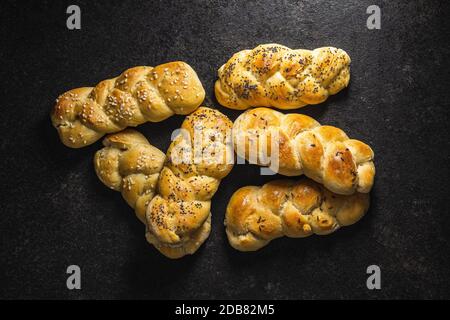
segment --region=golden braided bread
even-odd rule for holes
[[[226,107],[234,109],[246,109],[252,106],[270,106],[282,109],[289,109],[298,108],[310,104],[317,104],[326,100],[329,96],[337,93],[348,85],[350,78],[350,58],[345,51],[331,47],[325,47],[312,50],[294,50],[278,44],[265,44],[257,47],[252,50],[243,50],[233,55],[231,59],[218,70],[218,79],[215,84],[215,92],[218,102]]]
[[[272,170],[284,175],[293,176],[304,174],[310,178],[325,185],[330,191],[340,194],[347,195],[357,192],[368,193],[373,185],[375,173],[375,167],[373,162],[374,154],[371,148],[359,140],[349,139],[345,132],[333,126],[322,126],[312,118],[302,114],[283,114],[272,109],[264,108],[257,108],[247,111],[240,115],[233,124],[233,137],[236,153],[250,162],[262,165],[270,166]]]
[[[304,237],[314,234],[325,235],[333,232],[342,226],[348,226],[358,221],[366,212],[369,206],[369,195],[358,193],[349,196],[337,195],[331,192],[312,180],[303,178],[297,181],[289,180],[280,180],[267,183],[261,187],[249,186],[241,188],[233,194],[227,207],[225,221],[227,237],[231,246],[240,251],[253,251],[265,246],[273,239],[285,236],[297,238]]]
[[[161,171],[158,186],[158,193],[149,204],[146,215],[147,225],[146,239],[165,255],[171,258],[177,258],[194,253],[210,234],[211,205],[211,199],[217,190],[221,180],[229,173],[233,166],[234,158],[230,134],[232,123],[227,117],[218,111],[204,107],[201,107],[185,119],[182,125],[182,131],[175,137],[168,150],[164,167]]]
[[[60,96],[51,114],[52,123],[57,130],[62,141],[67,147],[79,148],[93,143],[107,133],[118,132],[129,126],[134,127],[145,122],[159,122],[175,114],[186,115],[195,110],[204,100],[205,92],[194,70],[187,64],[183,62],[172,62],[153,67],[140,66],[128,69],[118,77],[100,82],[95,88],[89,87],[73,89]]]
[[[137,131],[131,129],[127,129],[121,132],[109,135],[103,140],[104,148],[96,152],[94,159],[94,166],[98,177],[105,185],[114,190],[121,192],[123,197],[133,209],[134,207],[137,217],[145,224],[145,217],[146,207],[155,194],[159,175],[163,167],[165,159],[165,154],[155,147],[151,145],[145,137]]]

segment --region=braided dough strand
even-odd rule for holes
[[[358,221],[367,212],[369,205],[369,194],[356,193],[350,196],[336,195],[312,180],[303,178],[298,181],[288,180],[280,180],[269,182],[261,187],[253,186],[244,187],[236,191],[232,196],[227,207],[225,220],[226,232],[230,245],[234,248],[241,251],[255,251],[265,246],[272,240],[284,236],[299,238],[308,236],[312,234],[324,235],[332,233],[341,227],[350,225]]]
[[[373,162],[374,154],[371,148],[366,144],[358,140],[351,139],[340,129],[330,126],[322,126],[312,118],[302,114],[284,114],[268,108],[257,108],[247,111],[240,115],[233,124],[233,137],[236,153],[250,162],[261,165],[270,166],[272,170],[287,176],[297,176],[303,174],[316,181],[323,184],[331,191],[339,194],[348,195],[355,192],[368,193],[371,189],[374,181],[375,167]]]
[[[232,123],[227,117],[218,111],[204,107],[200,108],[186,118],[182,125],[182,131],[175,137],[168,150],[164,167],[161,172],[158,184],[158,194],[151,200],[146,213],[147,228],[146,237],[160,252],[171,258],[178,258],[195,252],[210,234],[211,206],[211,199],[217,190],[221,180],[229,173],[233,166],[233,152],[230,134]]]
[[[266,44],[258,46],[252,50],[243,50],[233,55],[228,62],[219,68],[218,73],[219,78],[215,84],[215,92],[218,102],[226,107],[234,109],[246,109],[252,106],[270,106],[282,109],[294,109],[310,104],[317,104],[326,100],[328,96],[336,94],[348,85],[350,78],[350,58],[345,51],[332,47],[323,47],[312,50],[294,50],[278,44]]]
[[[204,100],[205,92],[195,71],[187,64],[183,62],[171,62],[154,67],[140,66],[126,70],[118,77],[100,82],[95,88],[89,87],[73,89],[60,96],[51,114],[52,123],[57,130],[62,141],[67,147],[79,148],[93,143],[107,133],[118,132],[129,126],[134,127],[145,122],[159,122],[175,114],[186,115],[195,110]]]
[[[130,206],[135,209],[136,215],[144,224],[146,207],[154,196],[156,191],[157,182],[165,160],[165,154],[155,147],[151,145],[145,137],[137,131],[131,129],[127,129],[121,132],[109,135],[103,140],[104,148],[96,152],[94,159],[94,166],[97,176],[105,185],[114,190],[121,192],[123,197]]]

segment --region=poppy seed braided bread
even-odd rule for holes
[[[284,109],[294,109],[310,104],[318,104],[347,87],[350,79],[350,58],[344,50],[331,47],[324,47],[311,50],[294,50],[278,44],[263,44],[251,50],[243,50],[233,55],[218,71],[218,79],[215,84],[215,95],[220,104],[228,108],[244,110],[250,107],[263,106]]]
[[[369,205],[369,194],[358,193],[348,196],[338,195],[329,191],[321,185],[307,178],[302,178],[298,181],[290,180],[278,180],[267,183],[261,187],[255,186],[242,187],[233,194],[227,206],[225,220],[226,232],[230,245],[239,251],[255,251],[267,245],[271,240],[284,236],[297,238],[304,237],[314,234],[324,235],[332,233],[341,227],[350,225],[358,221],[367,212]]]

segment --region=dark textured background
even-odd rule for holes
[[[450,218],[448,206],[449,150],[448,128],[449,116],[449,5],[435,1],[302,1],[266,1],[147,1],[74,1],[82,8],[82,30],[66,30],[66,9],[70,2],[1,2],[1,106],[0,115],[1,131],[0,298],[7,298],[309,298],[450,298],[449,251]],[[238,165],[223,182],[213,201],[213,226],[210,238],[195,255],[172,261],[164,257],[145,241],[144,228],[118,193],[106,189],[95,175],[92,163],[94,152],[100,148],[100,142],[80,150],[63,147],[50,123],[49,113],[56,97],[68,89],[97,83],[135,65],[155,65],[173,60],[185,60],[196,70],[207,91],[206,105],[216,107],[234,119],[239,113],[220,107],[214,97],[213,88],[217,70],[235,51],[270,42],[277,42],[293,48],[313,48],[330,45],[345,49],[352,58],[350,87],[322,104],[297,110],[314,117],[322,123],[341,127],[352,137],[366,141],[375,150],[377,174],[370,211],[362,221],[328,236],[303,239],[278,239],[257,253],[240,253],[228,246],[222,222],[227,201],[238,187],[273,180],[271,176],[260,177],[257,166]],[[181,124],[183,117],[176,116],[162,123],[141,125],[139,129],[159,148],[166,150],[171,132]],[[82,291],[66,290],[66,267],[76,263],[82,268]],[[382,272],[382,291],[369,291],[366,287],[366,267],[371,264],[380,265]],[[382,12],[382,30],[368,30],[366,8],[371,4],[380,5]]]

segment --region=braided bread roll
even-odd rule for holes
[[[234,109],[246,109],[252,106],[270,106],[282,109],[292,109],[302,107],[309,104],[317,104],[326,100],[328,96],[336,94],[348,85],[350,78],[350,58],[345,51],[332,47],[325,47],[312,50],[294,50],[278,44],[267,44],[258,46],[252,50],[244,50],[234,54],[229,61],[218,69],[218,79],[215,84],[215,92],[218,102],[223,106]]]
[[[369,195],[358,193],[348,196],[334,194],[312,180],[303,178],[297,181],[289,180],[279,180],[268,183],[261,187],[249,186],[241,188],[233,194],[227,207],[225,220],[226,232],[230,245],[234,248],[241,251],[255,251],[267,245],[271,240],[284,236],[298,238],[308,236],[312,234],[324,235],[332,233],[341,227],[350,225],[358,221],[367,212],[369,205]]]
[[[195,71],[187,64],[183,62],[171,62],[154,67],[140,66],[126,70],[118,77],[100,82],[96,87],[79,88],[68,91],[59,97],[51,114],[52,123],[57,130],[62,141],[67,147],[79,148],[93,143],[107,133],[112,133],[120,131],[129,126],[134,127],[145,122],[159,122],[175,114],[186,115],[195,110],[204,100],[205,92]]]
[[[96,152],[94,159],[94,165],[97,176],[105,185],[114,190],[121,192],[123,197],[130,206],[135,209],[137,217],[144,223],[146,208],[150,201],[155,195],[159,175],[163,167],[165,159],[165,154],[155,147],[151,145],[145,137],[137,131],[131,129],[127,129],[121,132],[109,135],[103,140],[104,148]]]
[[[333,126],[323,126],[309,116],[298,114],[284,114],[268,108],[257,108],[247,111],[240,115],[233,124],[233,137],[236,153],[250,162],[261,165],[270,166],[272,170],[284,175],[293,176],[304,174],[310,178],[322,184],[332,192],[345,195],[353,194],[355,192],[368,193],[371,189],[374,181],[375,167],[373,162],[374,154],[371,148],[359,140],[349,139],[345,132]]]
[[[211,206],[211,199],[217,190],[221,180],[232,170],[234,158],[230,133],[232,125],[231,121],[219,111],[204,107],[200,107],[183,121],[181,133],[175,137],[168,150],[164,167],[161,172],[158,185],[158,193],[149,204],[146,215],[147,227],[146,237],[148,241],[166,256],[172,258],[178,258],[195,252],[210,234]]]

